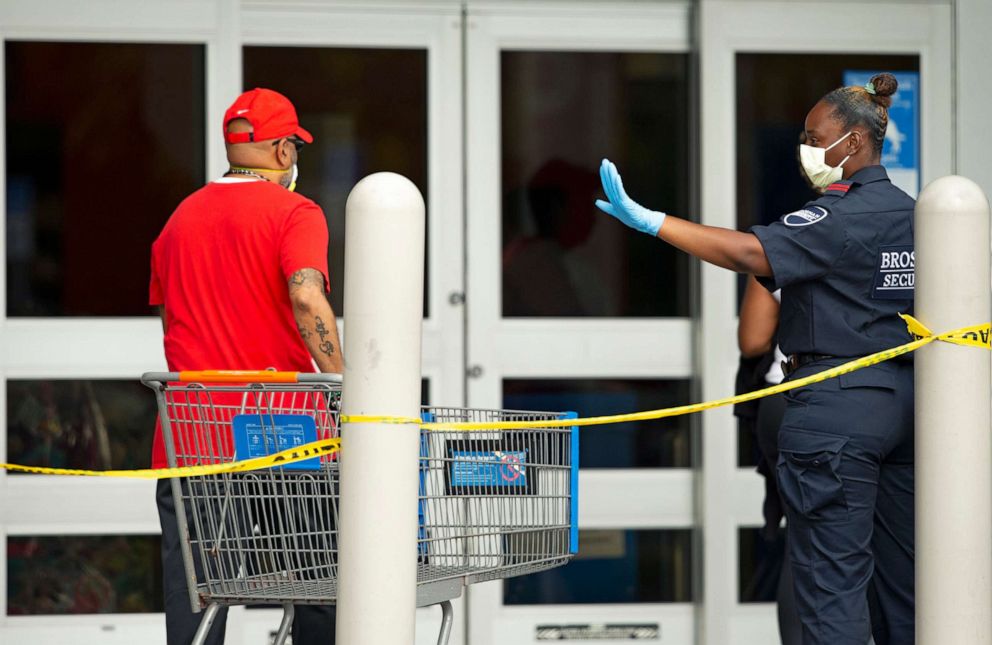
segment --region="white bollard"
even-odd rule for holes
[[[990,359],[987,351],[937,341],[917,351],[915,361],[916,410],[916,642],[920,645],[952,644],[985,645],[992,643],[992,438],[990,420]],[[915,316],[936,333],[989,321],[992,311],[990,295],[990,213],[988,201],[976,183],[959,176],[947,176],[930,183],[920,194],[915,213],[916,284],[915,289]]]
[[[395,173],[376,173],[361,180],[350,193],[346,207],[344,320],[346,347],[342,410],[344,415],[382,415],[417,418],[420,410],[425,204],[414,183]],[[336,642],[341,644],[396,645],[415,642],[417,524],[418,520],[419,427],[415,424],[345,423],[342,430],[340,519]]]

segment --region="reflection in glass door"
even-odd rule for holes
[[[148,316],[148,249],[176,204],[200,185],[205,174],[204,133],[204,86],[205,46],[198,44],[4,41],[6,160],[6,316],[13,317]],[[39,78],[58,76],[58,83],[39,83]]]
[[[646,203],[675,212],[687,212],[690,201],[690,146],[688,26],[686,7],[605,7],[581,14],[548,4],[525,14],[470,9],[467,34],[468,252],[468,332],[471,406],[578,411],[582,417],[664,407],[688,400],[691,382],[689,323],[691,299],[690,264],[684,256],[646,236],[638,236],[594,208],[600,194],[599,161],[607,156],[623,168],[626,186]],[[577,559],[562,569],[470,588],[470,641],[474,645],[531,642],[557,625],[620,624],[659,628],[668,642],[691,644],[694,546],[691,509],[691,420],[683,418],[644,424],[584,428],[581,432],[580,491],[592,491],[579,506],[580,544]]]
[[[502,317],[684,317],[689,315],[688,263],[686,256],[645,236],[630,235],[589,207],[600,194],[599,160],[607,155],[624,170],[625,183],[646,203],[663,204],[675,213],[688,209],[688,54],[676,53],[542,51],[504,51],[500,51],[502,240]]]

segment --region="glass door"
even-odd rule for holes
[[[0,145],[0,198],[3,208],[0,278],[0,461],[55,467],[110,469],[147,467],[155,418],[155,400],[137,379],[144,370],[164,369],[160,323],[147,303],[149,246],[179,200],[203,184],[211,158],[204,141],[212,97],[206,83],[210,60],[216,60],[219,21],[206,11],[168,12],[150,3],[136,4],[127,11],[99,2],[80,12],[77,3],[55,0],[44,5],[13,0],[0,5]],[[0,642],[164,643],[159,541],[153,482],[35,476],[3,472],[0,476]]]
[[[330,236],[331,301],[341,321],[347,316],[342,300],[344,277],[345,204],[351,188],[363,177],[379,171],[397,172],[409,178],[423,194],[427,207],[427,221],[423,345],[423,402],[456,407],[464,402],[463,305],[462,137],[461,126],[461,11],[457,1],[399,7],[395,4],[337,5],[330,3],[286,10],[283,2],[247,6],[241,17],[242,88],[265,86],[281,91],[295,101],[302,121],[315,137],[300,172],[299,190],[319,203],[327,214]],[[242,643],[257,643],[272,630],[278,615],[266,610],[246,610]],[[437,642],[441,611],[433,607],[418,611],[417,636],[419,643]],[[461,600],[456,600],[453,644],[464,640],[465,609]],[[341,337],[347,355],[348,331],[345,325]]]
[[[230,101],[243,89],[265,84],[289,95],[318,142],[303,153],[299,192],[319,202],[330,220],[333,304],[341,317],[344,202],[349,190],[362,176],[384,169],[404,173],[419,186],[428,204],[428,253],[424,302],[423,399],[455,406],[464,403],[461,5],[457,0],[417,4],[240,2],[213,0],[173,3],[137,2],[124,13],[113,3],[96,3],[81,13],[73,2],[36,3],[13,0],[0,3],[0,93],[5,110],[0,126],[0,190],[4,203],[0,312],[0,460],[39,465],[96,468],[134,468],[147,466],[155,414],[153,395],[136,380],[143,371],[164,369],[160,323],[146,304],[150,244],[179,200],[227,168],[219,124]],[[164,643],[157,519],[152,482],[23,476],[0,472],[0,642]],[[277,610],[235,607],[228,620],[228,642],[246,645],[268,644],[280,618]],[[441,611],[431,607],[418,615],[418,642],[436,642]],[[465,611],[458,600],[453,643],[463,642]]]
[[[951,13],[947,4],[871,4],[736,2],[702,2],[700,10],[700,112],[702,141],[701,222],[746,230],[750,225],[772,221],[812,198],[799,174],[795,150],[807,111],[825,93],[838,86],[863,82],[865,72],[893,71],[905,91],[894,98],[902,111],[889,131],[882,158],[894,182],[912,195],[929,181],[951,172]],[[777,642],[778,632],[773,601],[782,545],[759,537],[763,483],[754,470],[754,446],[747,436],[734,443],[733,421],[728,414],[703,416],[702,449],[704,464],[696,494],[705,533],[699,619],[701,645],[717,645]],[[701,278],[704,301],[700,313],[700,354],[702,398],[716,398],[730,392],[737,354],[733,323],[738,303],[738,277],[720,269],[703,266]],[[856,20],[837,20],[837,15],[856,16]]]
[[[609,156],[623,170],[627,186],[646,203],[685,213],[690,205],[691,113],[688,5],[680,4],[583,3],[580,7],[551,3],[469,3],[466,28],[468,397],[471,406],[576,411],[583,416],[665,407],[689,399],[692,379],[690,262],[658,242],[635,234],[594,208],[599,193],[599,160]],[[475,585],[469,589],[470,641],[474,645],[536,642],[578,630],[587,637],[611,633],[664,634],[665,643],[693,643],[694,557],[692,490],[692,420],[681,418],[650,423],[588,428],[581,431],[579,520],[580,546],[576,560],[564,568],[511,580]]]

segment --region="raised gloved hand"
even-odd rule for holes
[[[607,159],[603,159],[600,169],[600,175],[604,191],[609,201],[598,200],[594,203],[601,210],[616,218],[631,228],[651,235],[656,236],[665,219],[666,213],[650,210],[638,204],[629,197],[624,190],[621,178],[614,164]]]

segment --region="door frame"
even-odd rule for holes
[[[692,323],[691,318],[501,318],[500,52],[508,50],[548,51],[690,52],[690,6],[688,2],[644,3],[620,2],[557,3],[553,2],[467,2],[466,57],[467,206],[468,364],[478,376],[468,379],[468,402],[472,407],[501,408],[503,378],[692,378]],[[579,524],[583,529],[690,528],[694,525],[691,469],[614,469],[580,471]],[[657,622],[663,624],[666,642],[692,643],[693,607],[689,604],[504,606],[501,580],[470,586],[469,591],[469,642],[475,645],[534,642],[537,623]]]
[[[735,58],[737,53],[817,53],[916,54],[920,56],[922,185],[952,171],[952,14],[948,3],[824,2],[786,2],[739,0],[702,0],[699,19],[701,157],[705,171],[701,173],[701,223],[736,229],[736,103]],[[733,419],[729,408],[707,412],[702,419],[702,457],[706,467],[700,470],[696,494],[703,531],[701,595],[697,621],[700,645],[743,645],[778,638],[773,605],[745,605],[738,603],[738,527],[761,525],[760,507],[763,491],[753,470],[736,468],[737,452]],[[721,397],[732,391],[736,366],[737,277],[730,272],[706,264],[701,269],[702,297],[698,332],[703,341],[696,345],[703,401]],[[877,25],[898,25],[898,29],[877,29]]]

